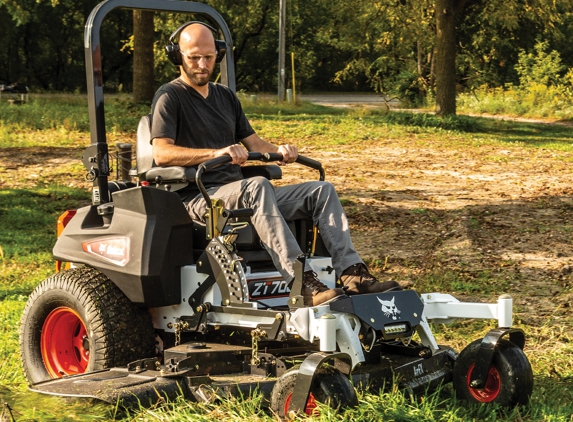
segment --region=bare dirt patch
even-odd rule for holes
[[[573,189],[570,164],[573,154],[535,149],[485,147],[471,153],[455,148],[412,148],[394,145],[390,140],[361,145],[360,150],[341,147],[324,151],[312,148],[303,149],[303,154],[321,161],[325,167],[328,180],[336,186],[347,211],[356,248],[382,278],[394,278],[421,291],[427,291],[437,284],[431,277],[445,275],[457,281],[448,288],[462,299],[494,301],[499,293],[508,292],[514,297],[518,322],[533,323],[539,318],[568,318],[573,281]],[[23,188],[43,183],[90,187],[84,179],[85,171],[80,161],[82,148],[5,148],[0,151],[0,188]],[[315,172],[299,168],[285,169],[282,184],[316,179]]]
[[[364,145],[360,151],[343,149],[323,153],[313,150],[303,152],[324,162],[328,179],[336,185],[350,219],[355,245],[362,256],[374,264],[382,278],[393,278],[426,292],[437,284],[429,281],[432,275],[439,279],[444,273],[454,277],[457,283],[449,286],[460,299],[495,301],[498,294],[508,292],[514,297],[518,319],[525,323],[534,323],[537,318],[545,319],[550,315],[558,319],[569,315],[570,294],[573,283],[573,186],[571,182],[570,155],[535,149],[483,147],[478,152],[438,148],[399,148],[389,143],[381,142],[375,145]]]
[[[24,188],[40,184],[51,185],[57,184],[72,187],[88,187],[89,183],[84,180],[85,172],[81,159],[83,148],[31,147],[33,148],[0,148],[0,188]]]

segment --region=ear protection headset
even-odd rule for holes
[[[178,42],[180,33],[188,26],[194,24],[200,24],[206,27],[213,32],[215,38],[218,35],[216,29],[206,23],[199,21],[189,21],[182,25],[173,32],[169,38],[169,44],[165,46],[168,58],[175,66],[182,66],[182,56]],[[225,41],[215,39],[216,57],[216,63],[220,63],[223,59],[227,49]]]

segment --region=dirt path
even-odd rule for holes
[[[558,160],[550,150],[484,147],[478,153],[456,150],[403,148],[381,141],[367,145],[359,152],[341,148],[324,152],[308,148],[302,153],[322,161],[329,180],[337,187],[348,214],[355,244],[361,255],[371,263],[382,278],[394,278],[421,291],[435,290],[446,280],[445,288],[460,298],[494,301],[499,293],[508,292],[515,298],[518,319],[527,323],[552,315],[557,318],[569,317],[573,285],[573,188],[570,165],[573,154],[561,153]],[[80,160],[82,149],[64,148],[5,148],[0,151],[0,188],[21,188],[41,183],[88,187]],[[283,184],[317,177],[312,172],[290,173],[286,169]]]

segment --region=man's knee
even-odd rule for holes
[[[321,181],[318,183],[321,183],[321,189],[328,192],[332,192],[336,193],[336,190],[334,186],[331,182],[325,181]]]
[[[269,180],[262,176],[257,176],[250,178],[243,180],[243,185],[245,190],[249,190],[257,192],[260,191],[265,191],[269,189],[274,189],[272,185]]]
[[[327,198],[337,198],[337,194],[336,189],[333,184],[327,181],[317,181],[316,184],[317,188],[315,191],[319,193],[319,197],[320,196],[326,199]]]
[[[250,178],[242,180],[242,187],[243,195],[244,199],[248,202],[256,202],[269,195],[274,195],[274,188],[270,181],[264,177],[260,176]]]

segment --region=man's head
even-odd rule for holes
[[[205,25],[198,23],[194,23],[187,26],[180,32],[178,43],[182,61],[181,68],[181,76],[189,85],[200,87],[207,84],[215,68],[217,53],[214,36],[213,32]]]

